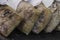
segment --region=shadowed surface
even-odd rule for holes
[[[13,40],[60,40],[60,32],[54,31],[52,33],[48,33],[42,32],[39,34],[38,35],[31,32],[28,36],[21,32],[20,33],[18,29],[16,29],[12,32],[13,33],[9,35],[8,39]]]

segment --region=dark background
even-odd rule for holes
[[[7,37],[8,39],[9,40],[60,40],[60,32],[59,31],[55,31],[55,30],[51,33],[46,33],[43,31],[39,34],[38,35],[33,33],[32,31],[28,36],[21,32],[17,29],[16,29]],[[2,39],[1,38],[1,40],[2,40]]]

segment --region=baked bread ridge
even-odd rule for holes
[[[52,18],[50,22],[45,30],[45,32],[48,32],[49,33],[53,31],[57,26],[60,22],[60,13],[58,12],[59,8],[58,5],[60,5],[56,2],[55,1],[57,9],[56,8],[55,12],[53,12]]]
[[[49,10],[51,9],[45,8],[41,14],[43,15],[40,15],[40,16],[36,23],[35,24],[34,29],[33,27],[33,32],[37,34],[38,34],[43,30],[44,30],[46,26],[50,20],[52,15],[52,12]]]
[[[36,9],[32,10],[34,11],[32,16],[26,21],[23,27],[25,27],[21,30],[25,33],[26,33],[27,36],[31,31],[34,25],[34,24],[37,20],[40,14],[40,11]]]
[[[34,14],[34,11],[33,10],[34,10],[34,7],[30,4],[28,2],[23,1],[20,3],[20,5],[18,5],[17,11],[19,13],[18,15],[21,15],[24,18],[20,24],[18,28],[21,31],[23,32],[23,30],[26,30],[27,27],[25,29],[24,26],[27,20],[30,19],[30,17]],[[24,28],[24,29],[23,28]],[[25,31],[24,31],[25,32]]]
[[[7,37],[16,27],[21,21],[22,19],[22,17],[18,15],[17,14],[12,8],[8,6],[5,6],[1,8],[0,11],[0,32],[3,36]],[[4,9],[3,10],[3,8],[4,8]]]
[[[60,1],[59,2],[57,2],[58,11],[59,15],[60,15]],[[57,25],[56,29],[57,31],[60,31],[60,22],[59,22],[59,25]],[[59,16],[60,17],[60,16]]]

